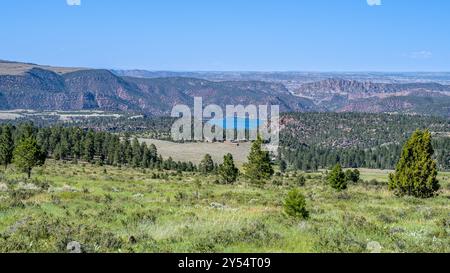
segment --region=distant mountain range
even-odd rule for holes
[[[313,111],[318,109],[311,100],[295,96],[288,91],[285,86],[279,83],[256,81],[232,81],[214,82],[202,79],[176,77],[156,78],[140,78],[119,76],[108,70],[75,68],[62,68],[0,61],[0,110],[19,109],[48,110],[94,110],[117,111],[133,111],[156,115],[169,115],[173,106],[177,104],[193,105],[193,97],[202,96],[205,104],[232,105],[245,104],[273,104],[280,105],[282,111]]]
[[[276,82],[282,82],[288,86],[295,84],[300,84],[320,81],[335,78],[340,78],[364,82],[385,83],[400,83],[423,82],[432,82],[446,85],[450,85],[450,72],[294,72],[241,72],[237,71],[229,72],[205,71],[194,71],[188,72],[133,70],[111,70],[116,74],[120,76],[127,76],[143,78],[178,77],[182,77],[199,78],[214,81],[241,81],[250,80]]]
[[[444,73],[418,75],[414,74],[403,74],[384,76],[380,73],[372,74],[329,74],[294,72],[153,72],[142,70],[113,71],[98,69],[53,67],[33,64],[4,61],[0,61],[0,110],[21,109],[46,110],[94,110],[139,112],[154,115],[168,115],[175,104],[192,105],[194,96],[202,96],[205,104],[217,104],[223,106],[230,104],[275,104],[280,105],[282,111],[291,112],[331,111],[338,112],[382,112],[436,115],[450,117],[450,85],[446,84],[448,75]],[[439,79],[438,83],[428,79]]]
[[[329,111],[340,112],[360,112],[379,113],[386,112],[390,113],[394,112],[399,113],[437,115],[450,117],[450,85],[445,85],[429,82],[431,83],[418,82],[397,84],[399,83],[384,83],[362,82],[353,80],[339,79],[328,79],[326,80],[303,84],[293,91],[294,94],[313,100],[317,106],[325,108]]]

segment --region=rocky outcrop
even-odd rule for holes
[[[403,84],[363,82],[351,80],[335,79],[329,79],[327,80],[304,84],[294,91],[296,95],[313,99],[317,106],[324,107],[327,111],[340,112],[392,113],[400,113],[417,114],[434,115],[450,117],[450,86],[433,83],[407,83]]]
[[[298,95],[312,98],[316,101],[329,100],[334,96],[344,96],[350,99],[356,99],[365,98],[373,96],[384,97],[391,95],[409,95],[409,93],[418,91],[431,92],[450,93],[450,86],[433,83],[408,83],[404,84],[386,83],[362,82],[353,80],[337,79],[329,79],[321,81],[308,83],[302,85],[293,92]]]

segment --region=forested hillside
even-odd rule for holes
[[[339,162],[346,167],[362,167],[384,169],[392,169],[398,161],[402,146],[406,140],[416,129],[428,129],[432,132],[436,158],[441,169],[450,169],[450,122],[445,119],[430,117],[382,114],[340,113],[295,113],[282,115],[282,129],[281,138],[282,152],[287,161],[295,168],[306,170],[312,170],[331,166]]]

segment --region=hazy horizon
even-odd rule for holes
[[[372,71],[356,70],[352,71],[342,70],[322,70],[324,71],[317,70],[313,71],[303,70],[162,70],[156,69],[134,68],[108,67],[92,67],[84,66],[68,65],[64,65],[45,63],[37,63],[24,60],[12,60],[1,58],[0,57],[0,61],[16,63],[21,63],[41,66],[60,67],[76,68],[95,69],[102,69],[116,71],[131,71],[135,70],[137,71],[160,72],[188,73],[306,73],[329,74],[449,74],[450,70],[446,71],[401,71],[403,70],[395,71]]]

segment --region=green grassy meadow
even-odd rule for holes
[[[180,252],[184,253],[199,252],[292,252],[296,253],[325,252],[450,252],[450,173],[440,173],[441,189],[439,197],[428,199],[418,199],[410,197],[395,198],[387,189],[387,172],[375,170],[362,170],[362,183],[349,185],[349,191],[336,192],[327,185],[322,173],[303,174],[307,180],[305,186],[298,186],[298,173],[275,177],[264,186],[250,185],[244,179],[233,185],[222,185],[214,183],[217,178],[213,176],[205,177],[197,174],[150,171],[48,161],[46,166],[34,169],[32,180],[28,181],[12,168],[0,172],[0,252],[66,252],[67,243],[74,241],[80,242],[85,252]],[[305,195],[310,216],[309,220],[295,220],[284,215],[283,203],[288,191],[295,187],[299,187]]]

